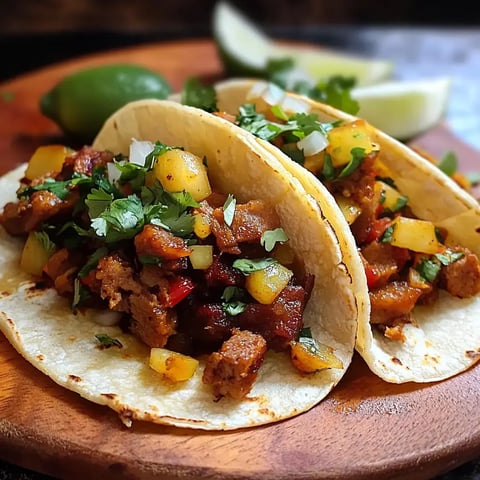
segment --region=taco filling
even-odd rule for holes
[[[315,175],[334,197],[350,227],[363,263],[368,285],[371,310],[369,322],[389,339],[404,341],[403,325],[416,322],[412,313],[416,305],[434,305],[442,290],[458,298],[471,298],[480,294],[480,261],[477,255],[468,248],[450,240],[448,229],[438,227],[431,221],[417,218],[410,207],[409,198],[400,191],[389,168],[382,160],[382,152],[374,139],[374,129],[363,119],[354,119],[348,122],[340,120],[322,122],[316,113],[310,112],[303,100],[286,97],[284,91],[273,85],[258,83],[253,86],[248,95],[252,102],[242,104],[236,112],[213,111],[215,114],[227,119],[261,139],[271,143],[294,161]],[[216,109],[210,104],[210,111]]]
[[[59,145],[41,146],[31,159],[17,192],[18,201],[6,203],[0,218],[0,223],[10,235],[26,237],[21,259],[21,268],[35,277],[38,289],[53,287],[60,295],[69,299],[73,312],[95,309],[98,326],[97,340],[103,348],[123,348],[120,341],[102,333],[102,325],[118,325],[150,348],[150,366],[173,383],[188,380],[198,367],[197,356],[208,355],[201,381],[211,387],[215,400],[228,396],[237,400],[245,397],[252,388],[267,351],[284,352],[301,375],[327,368],[342,368],[342,363],[328,346],[315,341],[303,323],[303,314],[315,281],[314,276],[306,272],[294,251],[274,209],[264,201],[255,199],[242,204],[230,193],[212,191],[208,176],[208,158],[203,159],[181,148],[154,142],[132,140],[129,157],[86,146],[75,152]]]

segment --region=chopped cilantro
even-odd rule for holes
[[[301,329],[299,336],[298,342],[302,344],[305,348],[313,354],[317,354],[319,352],[319,348],[318,344],[314,338],[313,338],[310,327],[305,327]]]
[[[109,348],[115,346],[121,348],[123,347],[122,343],[117,339],[115,339],[106,334],[96,334],[95,337],[104,349],[105,348]]]
[[[276,263],[276,259],[271,258],[249,259],[243,258],[245,259],[236,259],[233,263],[233,267],[240,271],[245,275],[248,275],[256,271],[262,270],[275,263]]]
[[[351,95],[351,91],[356,82],[355,77],[333,76],[324,81],[319,81],[313,86],[309,83],[304,81],[298,82],[293,85],[292,90],[320,102],[325,103],[353,115],[357,114],[359,110],[359,103]]]
[[[163,260],[159,257],[151,255],[146,254],[142,254],[138,256],[138,258],[141,264],[146,265],[161,265]]]
[[[330,155],[326,153],[324,159],[324,164],[322,170],[322,177],[326,179],[327,180],[331,180],[334,178],[335,174],[335,170],[333,166],[331,157]]]
[[[209,112],[214,112],[218,111],[216,93],[214,87],[210,85],[208,86],[202,84],[198,78],[189,78],[184,82],[181,93],[181,100],[182,104],[199,108]]]
[[[227,286],[224,290],[221,299],[223,300],[222,307],[225,313],[231,316],[237,315],[243,312],[246,307],[246,303],[242,300],[245,300],[246,294],[245,290],[241,288],[233,286]]]
[[[141,230],[144,224],[144,213],[143,206],[138,196],[131,195],[126,198],[115,199],[110,204],[100,215],[92,220],[91,225],[98,237],[105,237],[106,243],[114,242],[125,239],[132,238]]]
[[[231,226],[234,218],[236,205],[236,201],[235,197],[231,194],[229,194],[226,199],[223,206],[223,211],[224,221],[226,225]]]
[[[391,243],[392,238],[395,226],[396,225],[389,225],[384,231],[381,237],[380,238],[380,242],[383,243]]]
[[[453,251],[447,249],[444,253],[438,253],[433,255],[439,260],[442,265],[447,266],[453,263],[464,256],[464,252],[451,252]]]
[[[429,282],[434,282],[439,272],[440,272],[441,266],[439,262],[432,258],[422,258],[421,262],[415,268],[422,278]]]
[[[105,247],[100,247],[91,254],[88,259],[86,263],[79,271],[77,275],[80,278],[87,276],[90,271],[96,268],[98,261],[108,253],[108,249]]]
[[[365,158],[366,154],[364,148],[354,147],[351,151],[352,158],[350,162],[342,169],[338,176],[339,178],[343,178],[347,177],[353,173],[362,163]]]
[[[55,243],[51,240],[48,234],[44,231],[38,231],[33,233],[36,238],[40,243],[45,251],[46,252],[50,255],[55,251],[56,247]]]
[[[437,166],[443,172],[450,177],[457,171],[458,167],[458,161],[456,156],[453,151],[447,151],[444,155],[440,160]]]
[[[261,236],[260,242],[262,246],[264,246],[265,250],[268,252],[272,251],[278,241],[282,243],[287,241],[288,237],[285,232],[282,228],[277,228],[273,230],[268,230],[264,232]]]
[[[393,212],[397,212],[402,209],[407,205],[408,201],[408,197],[403,195],[402,195],[398,197],[394,206],[392,207],[391,211]]]

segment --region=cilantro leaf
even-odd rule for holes
[[[144,213],[143,206],[139,197],[135,195],[131,195],[126,198],[115,199],[110,204],[98,217],[92,220],[91,225],[98,237],[105,237],[105,242],[114,242],[125,239],[132,238],[141,230],[144,224]]]
[[[96,268],[100,259],[104,257],[108,253],[108,249],[105,247],[100,247],[91,254],[88,259],[86,263],[79,271],[77,275],[80,278],[87,276],[90,271]]]
[[[223,206],[223,215],[225,224],[229,226],[229,227],[232,225],[235,213],[236,201],[235,197],[231,194],[229,194],[226,199]]]
[[[111,194],[99,189],[94,188],[87,196],[85,202],[88,208],[88,212],[91,219],[97,218],[109,207],[113,200],[113,196]]]
[[[245,300],[246,294],[245,290],[241,288],[233,286],[227,286],[224,290],[221,297],[223,301],[222,306],[223,311],[229,315],[234,316],[239,314],[243,312],[246,307],[246,303],[242,300]]]
[[[182,104],[199,108],[209,112],[214,112],[218,111],[215,87],[211,86],[202,85],[198,78],[188,78],[183,85],[181,93],[181,100]]]
[[[48,234],[44,231],[37,231],[33,234],[40,243],[45,251],[46,252],[50,255],[55,251],[56,247],[55,243],[51,240]]]
[[[346,77],[338,75],[329,78],[325,81],[320,80],[313,86],[309,83],[304,81],[296,82],[291,89],[296,92],[349,113],[353,115],[357,114],[359,110],[359,103],[351,95],[351,91],[357,80],[353,77]]]
[[[277,242],[283,243],[287,241],[288,237],[285,232],[282,228],[277,228],[273,230],[267,230],[261,235],[260,242],[267,252],[269,252],[273,250]]]
[[[121,348],[123,347],[122,343],[117,339],[115,339],[106,334],[96,334],[95,337],[97,341],[101,344],[102,348],[109,348],[115,346]]]
[[[352,160],[342,169],[343,170],[339,173],[338,178],[344,178],[350,176],[363,162],[366,156],[365,149],[359,147],[355,147],[351,149]]]
[[[268,258],[250,259],[242,258],[244,259],[236,259],[233,263],[233,267],[238,270],[242,272],[245,276],[256,271],[262,270],[275,263],[276,263],[276,260],[272,258]]]
[[[446,152],[437,165],[438,168],[447,175],[451,177],[458,169],[458,161],[456,156],[453,151]]]
[[[429,282],[434,282],[440,271],[441,267],[440,263],[434,259],[422,258],[421,262],[415,267],[415,268],[421,277]]]

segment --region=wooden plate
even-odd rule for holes
[[[373,376],[358,355],[343,380],[326,400],[305,414],[273,425],[231,432],[203,432],[138,422],[127,430],[112,410],[89,402],[57,385],[26,362],[1,335],[0,342],[0,457],[10,462],[58,477],[111,479],[120,477],[140,479],[152,478],[177,479],[183,477],[209,479],[341,479],[426,479],[449,470],[476,457],[480,448],[480,365],[447,381],[431,384],[390,385]],[[27,160],[36,146],[61,138],[58,128],[38,111],[38,98],[64,75],[81,67],[116,61],[135,62],[158,70],[178,89],[188,75],[207,79],[219,78],[223,72],[213,44],[207,40],[191,41],[147,45],[90,56],[51,66],[19,77],[0,85],[0,174]],[[480,154],[462,143],[443,125],[417,140],[418,144],[439,155],[448,148],[456,151],[463,167],[473,166],[480,158]]]

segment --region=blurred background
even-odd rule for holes
[[[150,41],[209,36],[211,32],[211,13],[216,0],[181,0],[171,1],[149,0],[13,0],[0,0],[0,50],[4,59],[0,67],[0,80],[7,78],[47,63],[92,52]],[[322,42],[343,48],[344,35],[338,27],[352,25],[362,26],[373,25],[385,27],[402,26],[434,28],[438,26],[465,29],[480,26],[480,13],[471,0],[457,0],[453,2],[443,2],[428,0],[409,0],[397,1],[375,0],[259,0],[252,2],[233,0],[229,3],[240,9],[273,36],[287,38],[291,37]],[[360,45],[348,45],[349,49],[365,50],[364,39],[359,39]]]

